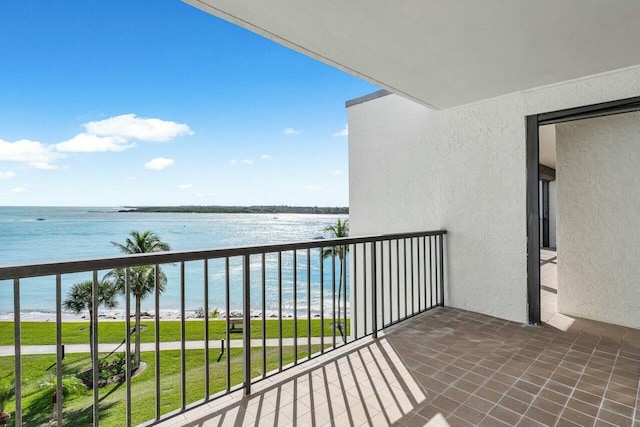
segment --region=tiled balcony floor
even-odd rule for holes
[[[195,409],[161,424],[167,426],[277,426],[281,425],[336,426],[471,426],[640,426],[639,380],[640,376],[640,331],[576,318],[566,332],[548,325],[531,327],[453,308],[440,308],[395,326],[377,340],[364,340],[346,349],[339,350],[255,385],[251,396],[245,397],[239,392]]]

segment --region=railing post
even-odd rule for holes
[[[440,303],[441,307],[445,307],[444,286],[444,259],[443,254],[444,256],[443,243],[444,241],[443,234],[439,234],[439,267],[440,271],[439,280],[441,302]]]
[[[92,374],[93,397],[93,425],[97,427],[99,426],[99,387],[98,352],[98,325],[99,291],[99,287],[98,274],[97,270],[93,270],[92,295],[92,304],[91,306],[93,313],[91,321],[92,334],[91,338],[92,360]]]
[[[186,287],[185,270],[185,263],[184,261],[180,263],[180,347],[180,363],[181,367],[180,371],[181,391],[181,409],[183,412],[186,408],[186,329],[186,307],[185,309],[186,299],[185,291]]]
[[[131,426],[132,422],[131,409],[132,396],[131,383],[131,373],[132,369],[131,358],[131,321],[130,317],[131,307],[131,300],[130,296],[131,288],[131,272],[130,268],[126,268],[125,271],[125,332],[125,359],[126,357],[125,374],[126,395],[125,404],[125,422],[127,427]],[[156,319],[159,313],[156,311]],[[137,323],[136,328],[140,327]]]
[[[378,315],[377,308],[377,267],[376,263],[377,259],[377,252],[376,250],[377,242],[373,241],[371,250],[372,262],[371,261],[372,269],[371,283],[372,289],[372,321],[373,335],[374,339],[378,339],[378,334],[377,319]]]
[[[159,285],[160,275],[160,269],[159,264],[154,264],[154,306],[155,310],[154,321],[154,365],[155,369],[154,376],[155,398],[155,414],[156,420],[159,420],[161,416],[161,389],[160,384],[161,380],[160,353],[160,289]],[[126,317],[130,318],[130,312],[127,312]],[[130,335],[130,323],[127,327]]]
[[[347,265],[348,267],[347,258],[349,245],[345,245],[343,248],[343,261],[341,261],[343,270],[342,280],[343,284],[343,317],[344,321],[343,328],[343,341],[345,345],[347,342]],[[354,302],[352,309],[350,311],[350,326],[349,330],[354,332],[353,333],[354,340],[356,338],[355,319],[355,312],[357,293],[356,295],[355,272],[354,268],[353,289],[349,290]],[[354,260],[355,258],[355,243],[353,246]]]
[[[244,365],[243,369],[244,375],[244,385],[245,395],[249,395],[251,392],[251,334],[250,325],[251,321],[250,314],[250,255],[244,255],[243,258],[243,335],[243,345]]]
[[[20,298],[20,278],[14,278],[13,286],[14,294],[14,361],[14,371],[15,369],[14,382],[15,410],[15,426],[20,427],[22,426],[22,371],[21,348],[21,333]]]
[[[62,303],[61,290],[62,278],[60,274],[56,274],[56,279],[56,358],[56,400],[55,404],[56,408],[56,422],[58,427],[63,426],[63,399],[62,376],[63,375],[62,362],[64,358],[64,346],[62,343]]]
[[[210,366],[209,335],[209,280],[208,259],[204,259],[204,340],[205,386],[205,401],[208,401],[210,397]]]
[[[278,275],[278,349],[279,371],[282,371],[283,361],[283,349],[282,342],[283,336],[282,313],[282,252],[278,251],[278,269],[277,273]]]
[[[225,341],[227,350],[226,357],[226,390],[229,394],[231,387],[231,362],[230,354],[231,350],[230,331],[230,265],[229,258],[228,255],[225,259],[225,318],[226,316],[225,325]]]

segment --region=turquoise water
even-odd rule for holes
[[[191,250],[242,246],[310,240],[322,234],[325,227],[336,222],[341,215],[264,214],[186,214],[164,213],[119,213],[117,208],[45,207],[0,207],[0,266],[113,256],[121,255],[111,241],[123,242],[132,230],[151,230],[157,234],[175,250]],[[27,279],[21,280],[21,312],[27,313],[54,312],[55,281],[53,277]],[[186,263],[185,308],[194,311],[203,305],[204,280],[203,261]],[[162,267],[168,276],[168,285],[161,297],[161,311],[174,312],[180,309],[180,265],[167,265]],[[209,307],[217,307],[224,311],[224,263],[213,259],[209,266]],[[277,309],[277,258],[269,254],[266,258],[266,313],[273,314]],[[289,314],[293,308],[293,256],[289,253],[283,256],[283,309]],[[231,281],[230,310],[240,310],[242,306],[241,282],[242,278],[241,259],[230,259]],[[261,258],[251,257],[252,311],[261,312]],[[316,315],[320,311],[319,251],[312,251],[312,270],[311,313]],[[307,311],[307,288],[306,253],[298,254],[298,309]],[[0,315],[6,316],[13,312],[13,282],[0,280]],[[91,273],[63,276],[63,299],[73,283],[91,278]],[[324,285],[326,308],[330,303],[331,279],[326,276]],[[142,301],[143,310],[153,311],[153,298]],[[326,260],[323,266],[328,277],[331,269],[330,260]],[[122,314],[123,304],[117,309],[111,311]]]

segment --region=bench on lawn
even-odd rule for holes
[[[230,317],[228,320],[228,325],[229,331],[235,331],[237,330],[242,331],[242,330],[244,319],[243,317]],[[240,329],[236,329],[236,325],[240,325]]]

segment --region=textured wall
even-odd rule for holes
[[[558,191],[558,307],[562,313],[633,327],[640,328],[640,112],[584,120],[557,125]]]
[[[527,320],[526,271],[526,194],[525,115],[640,95],[640,66],[606,74],[513,94],[449,110],[433,111],[393,94],[349,107],[350,203],[351,235],[358,235],[446,228],[449,232],[447,240],[447,303],[453,306],[522,322]]]

